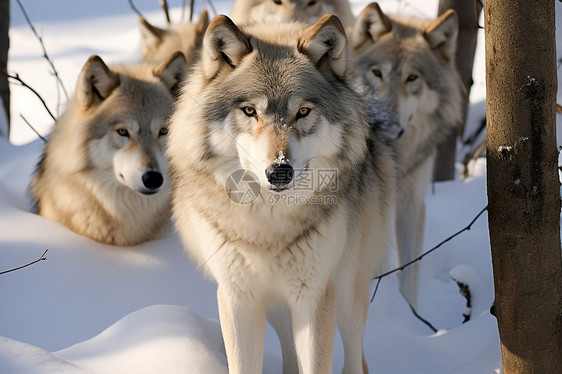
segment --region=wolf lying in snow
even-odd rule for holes
[[[186,71],[185,59],[179,51],[159,65],[144,63],[128,66],[107,66],[99,56],[91,56],[80,73],[74,97],[63,114],[57,121],[49,139],[30,186],[30,192],[36,203],[39,215],[59,222],[78,233],[104,243],[118,245],[132,245],[157,238],[167,225],[169,214],[170,186],[163,149],[167,132],[167,119],[171,111],[175,92]]]

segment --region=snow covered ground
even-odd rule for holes
[[[12,85],[12,145],[0,139],[0,272],[35,260],[48,248],[47,260],[0,277],[0,373],[227,373],[226,360],[220,332],[215,294],[217,288],[185,255],[176,234],[171,227],[165,238],[133,247],[122,248],[103,245],[73,233],[61,225],[31,213],[26,188],[44,145],[19,117],[20,112],[44,135],[48,135],[53,123],[37,99],[25,88]],[[419,313],[440,330],[434,333],[413,316],[399,292],[395,274],[385,278],[370,308],[365,341],[366,356],[372,373],[499,374],[501,363],[496,321],[487,311],[493,300],[493,283],[486,213],[472,228],[424,259],[421,265],[421,292]],[[90,54],[98,54],[108,62],[133,61],[141,57],[136,15],[129,9],[128,1],[98,0],[94,2],[75,2],[60,0],[22,0],[70,94],[78,73]],[[436,184],[434,191],[427,196],[427,224],[424,248],[428,249],[465,226],[486,205],[485,162],[471,164],[471,175],[468,179]],[[16,3],[11,2],[12,22],[9,73],[16,74],[41,93],[51,108],[61,111],[65,101],[62,92],[57,92],[55,81],[41,52],[40,45],[27,26]],[[483,39],[481,34],[476,60],[469,126],[474,127],[483,116],[485,91]],[[430,17],[436,13],[437,0],[423,1],[380,1],[383,10]],[[270,328],[267,332],[264,373],[281,373],[280,349],[275,335]],[[134,3],[152,23],[164,26],[164,18],[156,0],[138,0]],[[472,319],[462,324],[466,305],[452,277],[469,285],[473,296]],[[343,361],[342,344],[337,340],[334,358],[334,372],[340,371]],[[180,1],[169,1],[173,19],[180,20]],[[229,14],[231,3],[223,0],[214,4],[219,12]],[[366,5],[367,1],[352,1],[356,14]],[[557,12],[562,11],[562,5],[557,1]]]

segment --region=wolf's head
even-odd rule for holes
[[[201,14],[198,23],[171,25],[164,29],[152,25],[143,18],[139,18],[139,24],[143,57],[147,61],[162,61],[168,57],[174,52],[179,51],[183,53],[189,67],[195,60],[199,49],[201,45],[202,39],[209,22],[208,12],[205,9]]]
[[[183,79],[186,69],[185,60],[182,54],[178,52],[159,65],[145,64],[123,67],[107,67],[100,57],[92,56],[84,66],[79,77],[76,92],[75,121],[76,135],[87,151],[80,169],[95,170],[106,179],[98,182],[120,183],[144,195],[154,194],[167,184],[167,164],[163,156],[163,149],[167,132],[167,119],[171,111],[174,98],[173,93],[177,91],[179,82]]]
[[[346,27],[354,20],[348,0],[237,0],[233,6],[232,17],[237,22],[246,22],[251,20],[258,21],[266,19],[276,19],[277,21],[300,20],[309,23],[316,23],[324,14],[334,14],[338,16]]]
[[[458,124],[462,110],[460,84],[454,61],[458,29],[458,21],[455,12],[451,10],[446,12],[435,20],[427,20],[411,19],[385,15],[377,3],[372,3],[363,10],[357,20],[353,32],[352,47],[354,58],[353,73],[362,95],[366,98],[369,108],[380,106],[380,100],[391,99],[395,106],[400,125],[408,134],[408,127],[415,123],[426,123],[428,117],[436,117],[436,113],[453,127]],[[369,115],[376,118],[376,112],[369,110]]]
[[[238,28],[227,16],[218,16],[211,23],[204,38],[201,58],[185,87],[171,120],[168,154],[176,173],[182,173],[188,167],[212,175],[222,187],[233,171],[244,169],[252,171],[258,177],[262,192],[286,190],[294,191],[302,179],[317,178],[314,173],[320,169],[333,170],[344,174],[364,159],[368,129],[361,100],[347,83],[346,74],[348,60],[346,35],[339,20],[334,16],[325,16],[312,26],[299,23],[259,24]],[[311,194],[323,188],[312,180],[302,194]]]

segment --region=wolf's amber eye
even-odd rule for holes
[[[246,107],[241,108],[243,112],[246,116],[251,117],[255,116],[257,113],[256,114],[256,109],[250,106],[246,106]]]
[[[382,78],[382,73],[381,71],[377,69],[373,69],[372,71],[375,76],[379,78]]]
[[[281,5],[282,3],[282,1],[280,0],[273,0],[273,2],[277,5]]]
[[[159,136],[164,136],[168,134],[168,128],[161,128],[159,131]]]
[[[298,111],[296,116],[296,120],[301,119],[299,118],[303,118],[307,116],[308,116],[311,111],[311,109],[306,107],[301,107]]]
[[[127,137],[127,138],[129,137],[129,133],[128,130],[127,130],[123,128],[120,128],[116,130],[118,134],[119,135],[123,137]]]
[[[416,80],[417,80],[418,76],[419,75],[414,74],[410,74],[407,78],[406,82],[412,82]]]

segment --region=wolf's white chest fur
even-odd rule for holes
[[[227,285],[233,289],[242,292],[249,290],[266,298],[280,297],[286,300],[296,301],[304,289],[317,289],[324,287],[346,246],[347,232],[345,210],[338,206],[332,213],[331,218],[317,225],[311,231],[295,237],[293,233],[301,231],[302,227],[295,227],[296,222],[286,218],[286,210],[300,208],[296,206],[289,207],[281,206],[271,207],[264,202],[262,206],[254,206],[251,210],[246,207],[234,207],[222,213],[222,217],[228,217],[228,223],[218,228],[201,215],[194,212],[192,219],[198,223],[191,226],[198,228],[190,233],[194,242],[189,243],[188,251],[195,251],[198,257],[204,261],[207,268],[222,286]]]

